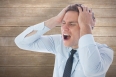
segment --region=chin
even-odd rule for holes
[[[64,46],[69,47],[70,47],[72,46],[68,43],[64,43]]]
[[[64,41],[63,43],[65,47],[67,47],[78,48],[78,44],[74,44],[74,42],[72,43],[73,42],[68,42]]]

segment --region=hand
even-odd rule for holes
[[[68,7],[63,8],[63,9],[56,17],[56,21],[60,24],[61,23],[63,19],[67,9],[70,5],[66,6]]]
[[[66,12],[65,12],[68,6],[65,8],[56,16],[47,20],[46,22],[45,20],[45,26],[46,26],[51,29],[55,27],[56,26],[60,25]]]
[[[81,32],[80,31],[81,35],[80,33],[81,36],[87,34],[91,34],[92,32],[91,31],[93,26],[94,28],[95,23],[95,19],[94,21],[93,17],[92,13],[93,15],[92,10],[89,10],[88,7],[82,6],[82,8],[80,7],[78,7],[79,11],[78,23],[79,23],[80,30]],[[82,9],[83,9],[83,10],[82,11]]]

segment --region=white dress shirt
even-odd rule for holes
[[[73,65],[71,73],[71,77],[105,77],[106,73],[108,70],[113,60],[113,50],[108,47],[108,46],[104,44],[100,44],[95,42],[92,34],[89,34],[82,36],[79,40],[78,46],[80,47],[77,50],[76,48],[77,52],[74,55]],[[39,52],[51,53],[55,55],[55,61],[54,68],[53,77],[62,77],[63,75],[64,70],[65,66],[67,60],[70,55],[71,47],[65,47],[63,43],[63,40],[61,34],[53,35],[42,35],[51,29],[49,29],[49,28],[44,25],[44,22],[41,23],[30,27],[29,27],[23,32],[15,38],[15,42],[18,47],[25,50],[29,50]],[[37,30],[37,33],[31,36],[27,37],[24,37],[28,34],[34,30]]]

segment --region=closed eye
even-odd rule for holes
[[[66,24],[65,22],[62,22],[61,25],[62,26]]]
[[[75,26],[77,24],[75,23],[70,23],[70,25]]]

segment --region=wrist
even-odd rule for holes
[[[55,16],[54,19],[55,24],[56,22],[56,26],[60,25],[62,21],[61,20],[58,16]]]
[[[87,34],[92,34],[91,27],[87,25],[88,26],[81,26],[80,31],[80,37]]]
[[[44,22],[46,24],[44,25],[51,29],[58,25],[58,22],[56,21],[56,17],[53,17]]]

